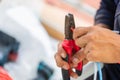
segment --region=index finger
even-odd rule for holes
[[[77,27],[79,28],[75,28],[73,32],[73,38],[74,40],[88,33],[90,29],[90,27]]]

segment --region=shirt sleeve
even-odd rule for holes
[[[100,24],[101,23],[109,26],[110,29],[113,29],[114,25],[114,17],[116,9],[116,5],[114,1],[115,0],[101,0],[100,7],[97,11],[95,17],[95,24]]]

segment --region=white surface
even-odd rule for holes
[[[39,14],[41,10],[43,5],[42,4],[43,0],[1,0],[0,4],[0,8],[4,10],[4,9],[13,8],[16,6],[25,6],[33,11],[35,14],[39,15]]]
[[[5,65],[5,67],[13,78],[15,79],[13,80],[28,80],[32,79],[37,76],[36,75],[37,66],[40,61],[43,60],[48,64],[54,69],[55,69],[55,73],[52,79],[50,80],[56,80],[55,76],[56,77],[59,78],[59,74],[58,71],[59,71],[56,66],[55,63],[53,56],[55,52],[51,43],[51,39],[49,37],[47,33],[39,22],[38,18],[28,9],[24,7],[16,7],[14,8],[8,9],[1,11],[0,16],[0,30],[1,30],[14,37],[20,42],[19,56],[17,62],[15,63],[9,63]]]

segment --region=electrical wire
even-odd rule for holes
[[[97,65],[99,76],[100,79],[98,80],[100,80],[104,79],[102,77],[102,73],[101,66],[99,62],[96,63]]]
[[[98,64],[94,63],[94,80],[97,80],[97,65]]]

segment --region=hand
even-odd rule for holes
[[[58,67],[60,67],[67,70],[69,69],[70,71],[70,76],[74,78],[77,78],[78,76],[73,70],[72,72],[72,68],[74,68],[78,66],[77,64],[75,65],[72,63],[69,64],[62,59],[62,58],[66,58],[66,53],[62,47],[61,43],[59,43],[58,48],[58,50],[56,54],[55,55],[55,59]],[[87,63],[89,61],[85,59],[83,61],[83,65]],[[76,53],[81,53],[82,52],[82,48],[81,50]],[[80,56],[82,56],[84,59],[85,55],[84,54]]]
[[[66,58],[67,55],[65,51],[62,47],[62,44],[60,42],[58,45],[58,50],[54,57],[55,57],[56,62],[58,67],[64,68],[64,69],[68,70],[70,68],[69,64],[62,59],[62,58]]]
[[[73,33],[74,39],[76,43],[79,47],[83,48],[83,53],[78,53],[73,56],[73,60],[72,60],[74,64],[75,65],[79,63],[81,60],[82,62],[83,56],[81,56],[82,54],[86,55],[86,59],[90,61],[100,62],[107,63],[116,63],[120,62],[120,36],[117,34],[108,29],[106,29],[101,27],[93,26],[95,27],[90,27],[82,28],[80,27],[75,29]]]

